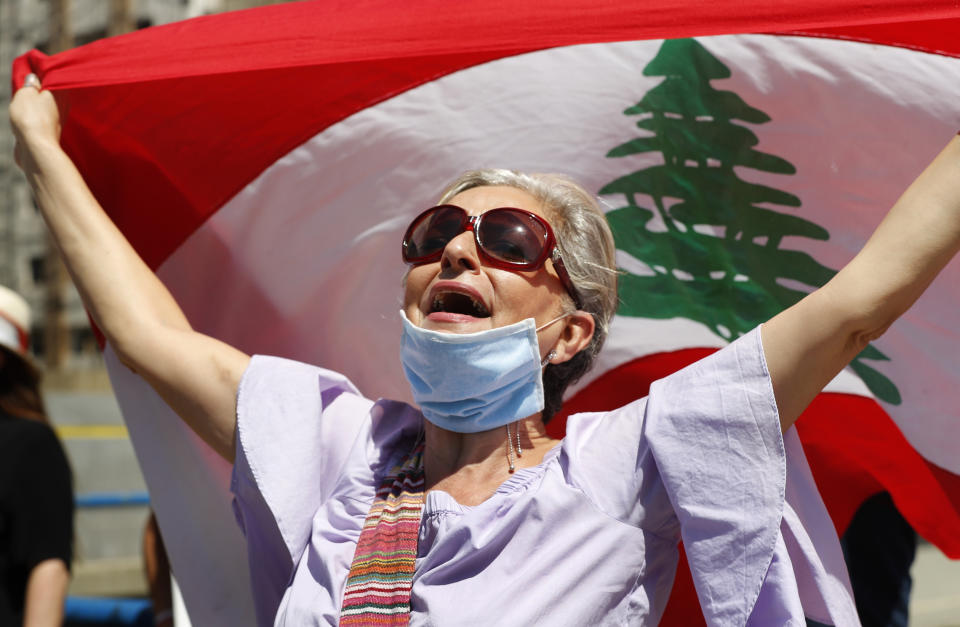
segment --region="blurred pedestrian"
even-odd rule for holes
[[[145,571],[153,613],[153,623],[155,627],[170,627],[174,625],[173,618],[173,600],[170,563],[155,515],[152,510],[143,533],[143,555]]]
[[[72,475],[63,449],[47,419],[39,387],[40,375],[28,357],[29,308],[23,297],[0,285],[0,625],[21,625],[25,627],[58,626],[63,624],[73,539],[73,504]]]

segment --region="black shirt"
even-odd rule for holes
[[[27,579],[31,571],[38,563],[51,558],[60,558],[69,566],[72,552],[73,532],[73,497],[71,473],[62,447],[51,427],[36,421],[16,418],[0,412],[0,626],[21,624]]]

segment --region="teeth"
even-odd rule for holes
[[[470,302],[475,313],[480,317],[484,317],[489,315],[489,313],[482,301],[476,300],[470,297]],[[432,311],[435,312],[445,311],[444,294],[436,294],[432,302]]]

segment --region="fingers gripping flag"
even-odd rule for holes
[[[611,3],[585,11],[572,2],[556,0],[533,7],[474,2],[425,2],[415,10],[393,3],[298,3],[192,20],[106,40],[50,57],[32,51],[14,62],[15,85],[31,70],[56,94],[64,115],[63,144],[110,215],[183,306],[194,327],[253,353],[280,354],[344,372],[368,395],[409,399],[398,364],[399,239],[409,219],[434,201],[441,186],[464,169],[489,166],[569,173],[602,198],[617,242],[622,305],[596,369],[576,388],[551,428],[559,435],[569,412],[617,407],[646,393],[648,383],[724,345],[829,279],[856,251],[901,192],[959,126],[960,12],[952,2],[766,2],[724,7],[691,3]],[[955,391],[960,385],[959,265],[954,260],[918,304],[830,384],[796,425],[825,501],[841,533],[864,498],[887,489],[912,526],[953,558],[960,557],[960,420]],[[230,510],[229,469],[106,349],[109,367],[195,624],[252,624],[244,545]],[[684,595],[682,571],[673,598]]]

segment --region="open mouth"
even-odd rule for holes
[[[441,292],[434,295],[431,305],[431,313],[443,312],[470,316],[480,318],[486,318],[491,315],[485,305],[480,301],[466,294],[457,292]]]

